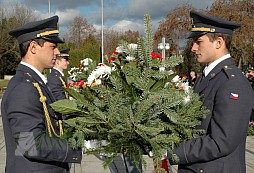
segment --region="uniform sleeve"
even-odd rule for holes
[[[64,90],[63,85],[61,81],[58,76],[54,75],[50,75],[48,78],[48,84],[51,91],[53,95],[56,99],[57,100],[67,99],[66,98],[66,96]]]
[[[226,156],[233,152],[240,144],[240,143],[246,139],[249,118],[251,114],[252,107],[253,101],[253,93],[247,83],[242,80],[240,81],[235,78],[227,81],[218,89],[216,93],[213,93],[215,97],[209,100],[209,98],[205,101],[208,108],[213,110],[209,116],[210,120],[207,134],[199,138],[194,139],[181,143],[179,147],[174,150],[174,152],[179,158],[179,164],[183,164],[199,162],[205,162],[213,160],[221,157]]]
[[[49,137],[46,127],[45,116],[43,111],[42,104],[39,100],[39,95],[37,89],[32,85],[27,83],[22,83],[14,88],[12,92],[8,96],[8,100],[6,103],[6,115],[7,115],[10,127],[15,144],[15,156],[23,156],[30,159],[45,161],[69,162],[76,163],[80,163],[82,155],[80,150],[73,150],[68,144],[66,140],[55,137]]]

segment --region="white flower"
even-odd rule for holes
[[[189,94],[190,92],[191,85],[190,87],[186,81],[185,84],[183,88],[186,94]]]
[[[96,85],[100,85],[102,83],[101,79],[96,79],[95,82]]]
[[[168,75],[170,75],[174,74],[174,71],[173,70],[169,70],[168,73]]]
[[[188,94],[184,99],[184,103],[188,103],[190,100],[190,96]]]
[[[122,46],[118,46],[116,49],[117,54],[118,53],[122,53],[124,51],[122,49],[124,48]]]
[[[93,71],[92,71],[87,80],[87,82],[88,86],[92,86],[91,85],[95,80],[96,84],[101,84],[101,80],[97,80],[100,79],[109,77],[107,76],[110,75],[112,70],[111,67],[108,66],[103,64],[101,64]]]
[[[166,71],[165,70],[165,67],[159,67],[159,71],[162,72]]]
[[[134,50],[136,50],[138,45],[133,43],[132,43],[128,45],[128,48]]]
[[[89,58],[86,58],[82,60],[81,59],[80,63],[85,66],[87,66],[93,62],[93,60]]]
[[[127,56],[126,59],[126,60],[131,61],[135,60],[135,58],[131,56]]]
[[[179,75],[176,75],[172,80],[173,83],[176,83],[180,81],[179,79]]]

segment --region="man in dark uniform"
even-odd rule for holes
[[[50,73],[47,78],[48,82],[48,84],[54,97],[58,100],[67,99],[68,97],[67,91],[66,93],[64,90],[65,87],[66,89],[67,81],[67,80],[65,76],[64,75],[63,70],[67,69],[67,66],[68,68],[70,58],[69,57],[69,53],[70,49],[69,48],[67,49],[61,50],[59,55],[56,58],[56,60],[53,68],[52,68]]]
[[[245,75],[253,89],[254,89],[254,68],[252,67],[248,67],[246,71]]]
[[[253,91],[246,78],[239,69],[235,66],[232,58],[229,53],[229,49],[231,41],[233,30],[241,26],[240,25],[223,19],[209,16],[193,11],[190,14],[193,19],[192,31],[189,37],[193,39],[192,51],[196,56],[198,62],[207,65],[204,71],[204,77],[199,80],[194,87],[194,91],[200,94],[204,106],[208,108],[210,112],[201,122],[200,128],[205,130],[205,134],[198,138],[182,142],[178,147],[174,149],[174,155],[176,159],[172,159],[172,155],[168,153],[168,158],[172,164],[178,164],[178,172],[183,173],[197,172],[212,173],[246,173],[245,158],[245,145],[249,121],[254,102]]]
[[[248,67],[245,74],[246,78],[248,79],[249,83],[252,87],[252,88],[254,92],[254,68],[252,67]],[[253,112],[250,118],[250,121],[254,121],[254,110],[253,108]]]
[[[55,101],[54,97],[46,85],[47,80],[42,74],[44,69],[52,68],[56,58],[54,57],[60,53],[57,47],[57,43],[64,43],[58,36],[59,32],[57,28],[58,16],[53,17],[39,21],[29,23],[13,30],[9,34],[17,38],[19,45],[22,59],[17,69],[16,74],[10,81],[8,85],[2,101],[1,110],[6,147],[6,162],[5,173],[12,173],[70,173],[69,163],[80,163],[82,155],[81,150],[73,150],[69,145],[67,141],[61,138],[63,134],[62,123],[62,117],[54,112],[49,105]]]

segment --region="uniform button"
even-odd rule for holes
[[[200,173],[203,173],[203,169],[200,169]]]
[[[235,75],[231,75],[231,77],[235,77]]]
[[[224,66],[225,69],[229,68],[227,67],[229,66]]]

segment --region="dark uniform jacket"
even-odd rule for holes
[[[61,139],[55,136],[50,137],[47,130],[45,116],[42,104],[40,101],[40,96],[37,89],[33,86],[33,82],[38,82],[43,94],[46,98],[46,104],[49,110],[50,118],[55,130],[59,134],[58,128],[56,124],[57,120],[62,118],[53,112],[49,105],[56,100],[54,98],[40,77],[30,68],[21,64],[18,67],[16,74],[11,80],[3,97],[1,109],[2,113],[3,126],[5,138],[7,155],[5,173],[65,173],[69,172],[68,162],[79,163],[81,162],[81,151],[76,151],[71,149],[66,140]]]
[[[62,78],[62,79],[65,83],[65,85],[67,85],[67,81],[65,77],[61,75],[61,73],[57,70],[53,68],[52,68],[50,73],[47,78],[48,82],[48,84],[54,97],[55,97],[57,101],[58,100],[66,99],[65,91],[64,90],[64,86],[61,80],[59,79]]]
[[[217,65],[201,82],[197,81],[194,91],[198,93],[202,96],[203,103],[211,112],[202,120],[201,127],[199,127],[205,130],[205,135],[198,138],[181,143],[179,147],[174,150],[174,153],[180,158],[178,169],[179,173],[203,172],[204,173],[246,173],[245,158],[245,147],[248,125],[253,105],[253,91],[246,78],[234,64],[232,58],[228,58]]]

